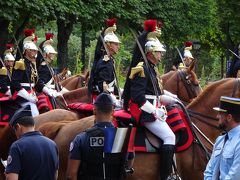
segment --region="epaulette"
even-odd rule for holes
[[[104,55],[103,60],[103,61],[107,61],[106,62],[110,60],[110,59],[108,55]]]
[[[48,64],[44,61],[40,64],[42,65],[46,65]]]
[[[26,69],[25,66],[24,59],[20,59],[19,61],[15,61],[14,69],[19,70],[25,70]]]
[[[7,75],[7,69],[4,67],[3,66],[0,70],[0,75]]]
[[[131,70],[131,72],[129,78],[129,79],[133,79],[137,73],[138,74],[139,74],[140,77],[145,77],[145,75],[143,67],[143,62],[139,62],[135,68],[134,66]]]

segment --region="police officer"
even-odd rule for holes
[[[219,136],[216,140],[213,150],[211,158],[208,163],[206,169],[204,173],[204,180],[214,180],[218,179],[225,180],[227,179],[232,180],[240,180],[240,140],[239,142],[240,134],[240,99],[231,97],[221,96],[220,101],[220,106],[212,109],[218,111],[217,119],[219,119],[218,123],[220,129],[226,132],[226,134]]]
[[[103,46],[99,45],[100,51],[104,50],[100,58],[95,60],[94,65],[91,71],[91,78],[89,82],[89,90],[92,94],[93,98],[93,102],[96,98],[96,96],[103,92],[107,92],[110,93],[116,105],[118,102],[116,98],[119,94],[117,86],[116,71],[115,72],[114,61],[113,57],[118,51],[120,42],[118,38],[115,34],[114,31],[116,31],[116,24],[114,23],[104,31],[104,36],[103,40],[106,46],[105,50]],[[100,38],[99,41],[103,41]],[[99,54],[96,56],[99,57]],[[96,52],[98,52],[97,49]]]
[[[6,171],[6,180],[15,180],[19,179],[30,180],[34,179],[37,180],[52,180],[57,179],[57,173],[59,164],[58,151],[56,144],[51,140],[44,136],[38,131],[34,131],[34,121],[31,115],[31,110],[29,105],[28,105],[16,111],[9,124],[13,130],[18,139],[11,146],[9,154],[7,161]]]
[[[174,134],[166,122],[166,111],[164,105],[173,104],[175,101],[174,97],[168,96],[172,94],[163,91],[156,65],[158,64],[161,59],[162,52],[166,51],[165,50],[160,42],[157,38],[160,32],[155,31],[147,33],[147,41],[145,44],[145,51],[147,62],[143,61],[138,62],[137,66],[131,68],[128,78],[130,82],[128,87],[130,90],[130,103],[129,107],[132,115],[140,124],[145,126],[149,130],[158,137],[163,140],[163,145],[161,148],[161,167],[160,172],[161,176],[161,180],[166,180],[170,174],[172,169],[173,156],[175,151],[175,136]],[[128,101],[128,99],[124,99],[124,101]]]
[[[104,153],[104,133],[103,131],[107,128],[112,128],[114,127],[111,121],[112,117],[113,109],[113,103],[112,99],[110,95],[105,93],[101,93],[96,99],[94,103],[95,108],[94,112],[95,116],[95,125],[91,128],[80,134],[76,136],[70,146],[70,152],[68,168],[68,179],[74,180],[79,179],[104,180],[102,179],[111,180],[120,180],[122,176],[122,171],[126,157],[119,153],[118,154]]]
[[[14,63],[15,59],[13,55],[12,54],[12,46],[11,44],[7,44],[6,46],[7,48],[4,53],[4,65],[0,70],[0,97],[7,96],[11,96],[10,85],[11,76],[12,70]]]
[[[28,37],[24,39],[23,52],[23,59],[21,59],[15,62],[12,74],[11,89],[11,90],[13,94],[13,98],[17,100],[15,101],[22,106],[24,106],[28,104],[31,106],[32,114],[34,116],[38,115],[39,113],[36,105],[37,99],[35,91],[36,85],[37,87],[38,75],[36,65],[36,58],[38,50],[37,46],[35,44],[32,40],[32,37]]]

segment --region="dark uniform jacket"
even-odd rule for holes
[[[114,88],[114,94],[118,95],[117,89],[116,82],[113,81],[117,81],[115,79],[115,74],[116,76],[114,65],[114,61],[113,59],[108,57],[109,56],[104,56],[103,58],[98,61],[96,67],[93,71],[93,88],[92,92],[98,94],[102,93],[104,91],[103,84],[105,82],[108,84],[112,83]]]
[[[38,74],[36,68],[34,68],[34,64],[30,61],[28,59],[24,58],[23,60],[15,61],[15,63],[12,74],[11,88],[12,94],[13,94],[19,91],[23,88],[27,90],[27,91],[31,90],[31,88],[40,89],[42,90],[41,87],[37,87],[39,86],[38,81]],[[21,83],[26,83],[26,85],[21,85]],[[23,98],[19,97],[20,98],[23,100]],[[30,83],[31,83],[31,87],[30,87]],[[35,84],[32,84],[33,83]]]
[[[38,70],[39,79],[38,82],[38,87],[37,91],[40,92],[41,92],[43,88],[45,85],[45,84],[49,83],[49,82],[52,78],[51,72],[50,71],[45,61],[41,61],[43,62],[39,65]],[[54,82],[52,79],[52,82],[50,83],[53,87],[54,86]]]
[[[8,70],[4,67],[3,66],[0,70],[0,96],[3,96],[8,90],[9,89],[8,86],[10,86],[10,80],[8,76],[8,72],[7,72]]]
[[[144,105],[147,100],[152,103],[154,101],[151,99],[146,99],[145,95],[156,95],[154,90],[153,83],[156,85],[158,95],[161,95],[162,93],[157,77],[157,75],[154,69],[155,65],[149,62],[149,70],[147,67],[144,62],[142,66],[137,66],[138,68],[142,68],[141,73],[136,73],[131,81],[131,90],[130,88],[131,96],[131,102],[137,104],[139,108],[143,105]],[[155,120],[154,116],[144,111],[142,111],[141,118],[141,122],[150,122]],[[153,82],[152,83],[151,76],[153,80]],[[131,112],[131,107],[130,110]]]

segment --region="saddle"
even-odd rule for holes
[[[143,126],[139,126],[131,115],[131,114],[123,110],[117,110],[119,111],[115,111],[114,116],[116,120],[115,122],[115,126],[121,127],[125,127],[129,124],[133,124],[132,137],[131,135],[132,141],[129,141],[133,143],[131,146],[134,146],[135,151],[146,152],[155,152],[159,149],[160,149],[163,142],[162,140],[161,140],[153,134]],[[180,152],[185,150],[189,147],[190,147],[193,141],[193,135],[190,128],[185,115],[181,109],[177,106],[167,106],[167,111],[168,117],[166,121],[176,136],[176,152]]]
[[[85,115],[85,116],[89,116],[93,115],[94,104],[93,106],[93,104],[83,103],[72,103],[68,105],[68,108],[72,110],[73,110]]]
[[[0,126],[8,126],[9,122],[11,119],[15,111],[20,108],[20,106],[16,104],[16,103],[12,98],[8,96],[5,96],[0,98]]]

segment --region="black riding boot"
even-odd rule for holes
[[[161,149],[161,155],[160,153],[161,161],[160,176],[160,180],[167,180],[168,177],[172,171],[173,157],[175,150],[175,146],[173,145],[163,145]]]

